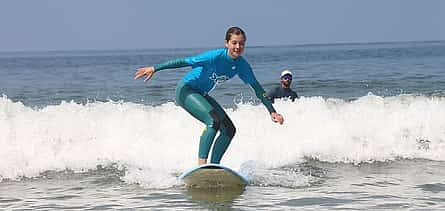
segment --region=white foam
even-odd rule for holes
[[[148,187],[161,188],[173,186],[177,175],[196,164],[199,138],[204,126],[182,109],[170,102],[159,106],[149,106],[125,102],[97,102],[84,105],[71,102],[67,102],[38,109],[25,106],[19,102],[13,102],[4,95],[0,101],[0,178],[16,179],[22,176],[33,177],[46,170],[65,170],[84,171],[90,169],[95,169],[97,165],[108,165],[115,164],[127,170],[124,180],[131,183],[136,182]],[[339,99],[324,99],[320,97],[304,97],[293,103],[278,100],[274,107],[285,116],[285,125],[273,124],[263,105],[240,104],[236,109],[225,109],[237,127],[237,133],[222,161],[226,165],[236,170],[240,170],[243,164],[253,160],[268,168],[272,168],[299,162],[306,156],[329,162],[353,162],[382,161],[400,158],[421,158],[444,161],[445,157],[445,99],[438,97],[412,96],[404,95],[393,97],[384,97],[368,95],[351,102],[346,102]]]

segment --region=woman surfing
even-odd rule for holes
[[[265,106],[270,114],[272,121],[283,125],[284,120],[282,115],[276,112],[266,93],[257,80],[250,65],[241,55],[244,51],[246,40],[246,34],[240,27],[232,27],[227,30],[225,40],[225,48],[218,49],[207,51],[198,55],[185,58],[174,59],[163,63],[138,69],[135,74],[135,80],[145,76],[144,82],[150,80],[156,72],[161,70],[191,66],[192,70],[187,73],[178,84],[176,88],[176,103],[183,108],[194,117],[206,125],[206,127],[200,138],[198,161],[199,165],[206,164],[210,149],[215,140],[212,152],[210,163],[219,164],[223,155],[227,149],[236,132],[234,124],[219,103],[213,98],[208,93],[216,86],[232,78],[236,75],[245,83],[251,86],[254,90],[256,95]],[[220,132],[219,136],[215,139],[218,130]]]

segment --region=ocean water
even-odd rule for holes
[[[63,209],[86,210],[298,210],[437,210],[445,208],[445,41],[426,42],[339,44],[257,47],[247,47],[244,56],[251,64],[258,79],[265,89],[269,90],[279,85],[279,74],[285,68],[295,73],[292,88],[302,97],[295,102],[280,100],[273,105],[286,118],[283,125],[274,124],[249,87],[237,77],[217,87],[211,94],[225,109],[237,127],[237,133],[221,163],[238,171],[249,179],[249,185],[240,192],[224,190],[189,191],[176,177],[197,163],[198,139],[204,126],[173,102],[176,82],[190,69],[184,68],[160,71],[147,84],[133,79],[136,68],[175,58],[196,54],[209,49],[162,49],[140,50],[40,52],[0,52],[0,209],[42,210]]]

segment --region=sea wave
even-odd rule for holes
[[[19,179],[23,177],[35,177],[46,171],[63,171],[67,169],[78,172],[94,169],[98,166],[116,165],[127,172],[121,178],[126,182],[137,183],[156,188],[170,187],[177,184],[176,176],[196,164],[199,137],[204,126],[172,102],[156,106],[143,105],[130,102],[96,102],[81,104],[74,102],[65,102],[40,108],[27,107],[22,102],[14,102],[4,95],[0,101],[0,179]],[[249,175],[258,175],[250,164],[254,162],[256,166],[262,166],[259,170],[278,167],[300,162],[309,157],[320,161],[354,163],[394,160],[400,158],[445,161],[445,97],[404,95],[385,97],[370,94],[348,102],[337,98],[303,97],[295,102],[280,100],[274,104],[278,112],[284,115],[285,121],[282,126],[272,122],[264,106],[247,103],[238,104],[235,108],[227,108],[226,111],[237,127],[237,133],[223,159],[222,163],[242,172],[250,171]]]

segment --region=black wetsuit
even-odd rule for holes
[[[281,86],[279,86],[269,92],[268,95],[269,99],[274,103],[274,100],[280,98],[289,98],[294,102],[296,98],[298,99],[299,97],[296,92],[292,90],[289,88],[284,88]]]

